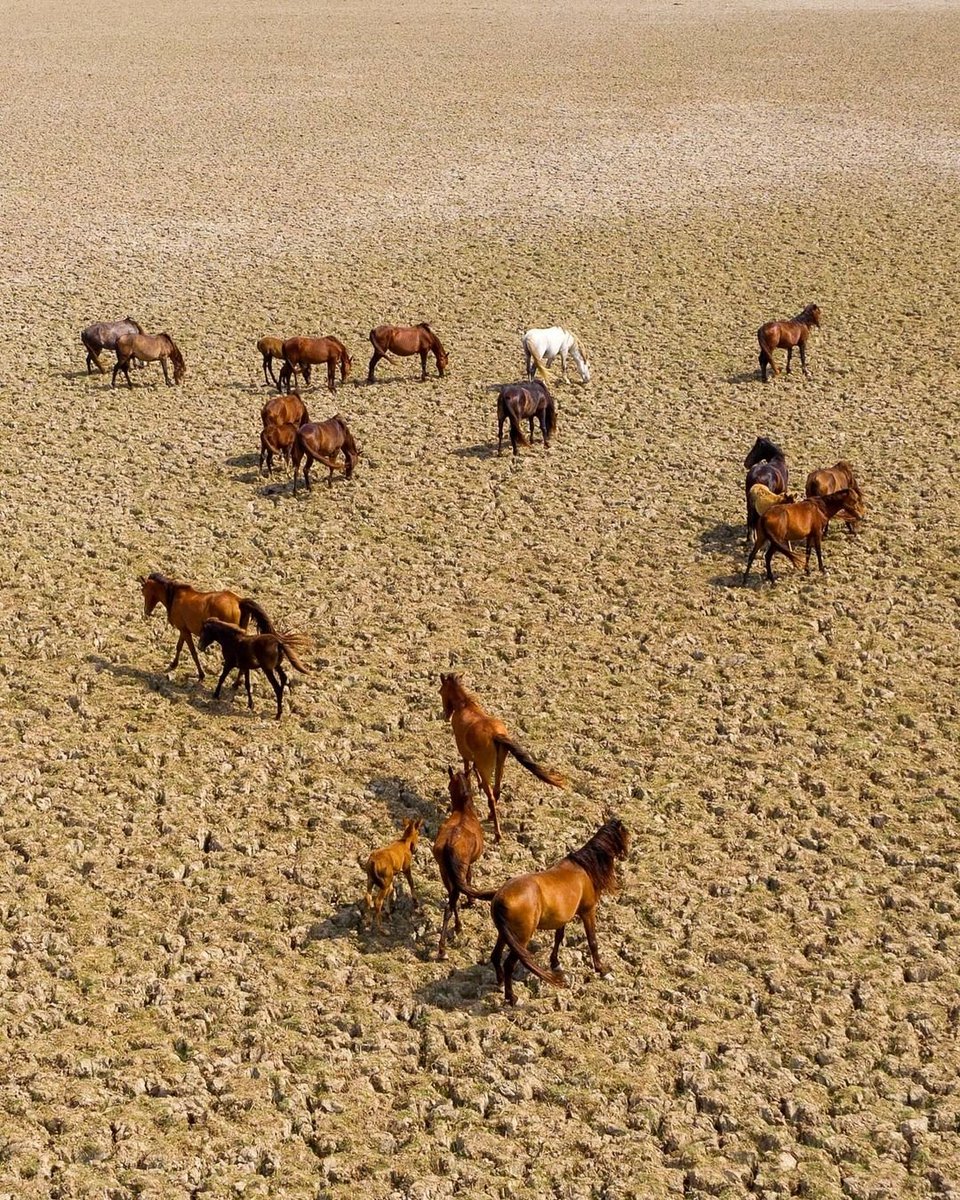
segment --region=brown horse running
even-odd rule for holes
[[[341,383],[346,381],[352,366],[352,360],[343,343],[332,335],[320,338],[296,337],[284,340],[282,350],[284,361],[277,383],[277,390],[291,392],[291,383],[294,373],[300,371],[309,385],[312,366],[326,363],[328,389],[332,394],[335,390],[336,366],[340,368]]]
[[[438,959],[446,959],[446,941],[448,924],[452,914],[456,933],[461,932],[461,921],[458,907],[460,895],[471,886],[472,865],[480,858],[484,848],[483,832],[473,804],[474,792],[470,770],[455,772],[448,768],[451,811],[441,825],[432,848],[448,898],[444,913],[438,948]]]
[[[808,304],[800,314],[790,320],[770,321],[761,326],[756,335],[760,346],[759,360],[762,382],[767,383],[767,367],[769,366],[774,377],[779,373],[773,358],[773,351],[779,348],[787,348],[786,373],[790,373],[792,353],[795,347],[799,350],[802,369],[805,376],[809,374],[806,365],[806,343],[812,327],[820,327],[820,308],[815,304]]]
[[[173,662],[165,669],[172,671],[177,667],[182,649],[186,643],[197,668],[199,680],[203,679],[204,673],[193,642],[193,636],[199,636],[205,619],[216,618],[246,628],[252,616],[260,632],[274,632],[273,625],[263,608],[253,600],[242,598],[228,590],[205,592],[198,591],[189,584],[172,580],[156,572],[139,579],[144,601],[144,617],[149,617],[158,603],[164,603],[168,621],[180,634]]]
[[[91,374],[91,369],[94,364],[102,375],[106,370],[98,356],[102,350],[115,350],[117,339],[124,334],[133,333],[142,333],[141,327],[131,316],[122,319],[94,323],[81,331],[80,338],[87,352],[86,361],[87,374]]]
[[[265,460],[268,475],[272,474],[274,456],[278,454],[282,455],[284,462],[290,465],[292,448],[296,439],[298,426],[290,421],[282,424],[265,424],[260,435],[260,454],[258,472],[262,476]]]
[[[411,818],[406,821],[401,837],[387,847],[374,851],[366,860],[358,857],[358,863],[367,875],[365,903],[368,910],[373,910],[372,920],[382,932],[382,909],[386,898],[391,900],[391,914],[395,908],[394,880],[398,874],[403,873],[408,883],[413,909],[418,906],[412,878],[412,858],[416,849],[423,823],[423,818]],[[377,896],[372,895],[375,887],[379,889]]]
[[[750,552],[743,578],[745,585],[753,561],[759,551],[766,545],[766,578],[771,582],[775,582],[770,565],[775,551],[785,555],[796,568],[800,567],[800,556],[791,549],[789,542],[806,540],[806,553],[804,568],[808,574],[811,550],[815,550],[820,570],[824,571],[821,548],[821,543],[830,519],[856,520],[863,517],[864,509],[859,495],[850,488],[825,496],[777,506],[770,509],[759,519],[755,543]]]
[[[275,386],[279,388],[278,381],[273,369],[273,359],[282,360],[283,356],[283,338],[267,335],[259,339],[256,344],[256,348],[262,354],[262,363],[265,381],[265,386]]]
[[[513,974],[518,961],[540,978],[556,986],[565,986],[565,979],[559,969],[559,953],[567,924],[577,916],[583,923],[595,971],[601,976],[608,973],[600,959],[596,931],[596,910],[602,894],[617,890],[616,861],[626,857],[629,849],[629,832],[618,818],[610,818],[584,845],[547,870],[515,877],[494,891],[472,892],[477,899],[492,899],[491,913],[498,935],[491,957],[498,983],[503,983],[506,1003],[514,1005]],[[526,948],[537,929],[556,930],[549,971],[540,966]],[[505,947],[508,951],[505,965],[500,962]]]
[[[543,381],[535,380],[502,385],[498,389],[497,415],[498,421],[498,455],[502,454],[504,423],[509,420],[509,433],[513,454],[518,455],[518,445],[526,446],[532,443],[534,419],[539,423],[545,450],[549,448],[550,440],[556,430],[556,402]],[[530,434],[529,442],[525,437],[520,422],[528,419]]]
[[[825,468],[811,472],[806,478],[805,493],[807,498],[820,497],[847,489],[855,492],[862,502],[862,493],[850,463],[841,459],[831,468]],[[846,521],[847,533],[854,534],[860,521]]]
[[[309,669],[298,657],[297,651],[310,647],[310,639],[301,634],[276,632],[249,634],[237,625],[214,618],[204,620],[199,639],[199,649],[205,652],[215,640],[219,643],[223,653],[224,665],[213,698],[219,698],[223,684],[229,672],[237,668],[245,681],[249,709],[253,708],[250,672],[254,668],[263,671],[274,690],[277,701],[276,720],[281,719],[283,690],[289,686],[282,664],[285,657],[298,672],[308,673]]]
[[[489,818],[493,823],[496,843],[501,841],[501,834],[497,806],[500,795],[503,770],[507,754],[511,755],[525,768],[542,781],[558,788],[567,786],[564,777],[537,764],[525,749],[511,738],[503,722],[487,713],[476,698],[463,685],[459,674],[440,674],[443,718],[451,721],[458,750],[466,770],[474,767],[489,804]]]
[[[309,418],[306,407],[298,393],[292,393],[288,395],[275,396],[261,407],[261,417],[263,428],[291,423],[298,427],[307,422]]]
[[[419,354],[421,361],[421,381],[425,381],[427,357],[430,353],[434,354],[438,375],[443,378],[449,360],[449,356],[428,324],[421,323],[415,326],[403,326],[381,325],[370,331],[369,338],[374,350],[368,369],[368,383],[374,383],[374,370],[380,359],[385,358],[390,361],[389,355],[408,356]]]
[[[309,473],[314,461],[322,462],[329,467],[328,486],[332,486],[333,472],[338,467],[337,454],[343,452],[345,478],[350,478],[360,454],[352,435],[341,415],[337,414],[323,422],[307,422],[299,427],[292,451],[293,471],[293,490],[296,495],[298,474],[302,460],[306,457],[307,461],[304,470],[304,482],[308,490],[311,486]]]
[[[129,361],[135,358],[145,362],[160,362],[166,384],[180,384],[185,376],[186,368],[183,356],[168,333],[153,335],[139,333],[121,334],[116,343],[117,362],[114,367],[112,377],[112,387],[116,386],[117,373],[122,370],[126,378],[128,387],[133,388],[129,373]],[[173,380],[171,381],[167,367],[167,359],[171,359],[173,366]]]

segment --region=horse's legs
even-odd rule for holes
[[[331,393],[335,393],[335,368],[336,364],[334,359],[330,358],[327,363],[328,389]]]
[[[501,984],[504,982],[504,976],[502,962],[502,956],[506,941],[502,934],[498,934],[498,937],[491,955],[491,961],[494,967],[497,982]]]
[[[493,822],[495,835],[494,839],[498,844],[501,839],[501,835],[496,803],[498,794],[499,784],[496,789],[492,790],[489,782],[478,770],[478,775],[482,789],[488,800],[489,818]]]
[[[472,886],[472,868],[473,864],[471,863],[466,870],[466,881],[468,886]],[[467,896],[464,902],[467,907],[472,907],[474,903],[474,898]]]
[[[443,918],[438,948],[438,959],[442,961],[446,958],[446,941],[447,929],[451,913],[451,906],[452,902],[448,896],[448,902],[444,909],[444,913]]]
[[[276,719],[280,720],[282,712],[282,699],[284,687],[284,681],[278,680],[270,668],[264,667],[264,673],[267,677],[273,688],[277,699],[277,708]]]
[[[536,364],[530,351],[525,342],[524,344],[525,362],[526,373],[529,380],[533,380],[536,376]]]
[[[791,372],[791,363],[794,346],[787,346],[786,369],[785,373],[789,375]]]
[[[561,374],[562,380],[566,383],[570,383],[567,371],[567,355],[565,350],[560,350],[561,368]]]
[[[402,870],[405,876],[409,887],[413,908],[417,908],[419,903],[415,893],[412,874],[412,866],[408,865]]]
[[[368,383],[374,383],[374,370],[376,365],[383,356],[379,350],[374,346],[374,352],[370,360],[367,379]]]
[[[805,377],[809,377],[809,372],[806,365],[806,360],[805,343],[802,339],[798,344],[798,347],[800,356],[802,371]]]
[[[163,372],[165,382],[167,386],[171,386],[171,380],[168,371],[166,357],[162,356],[159,361]]]
[[[811,533],[806,540],[806,550],[804,567],[805,573],[809,574],[809,564],[810,556],[813,545],[813,534]]]
[[[545,449],[549,449],[549,441],[546,430],[546,425],[545,416],[542,412],[538,412],[537,417],[541,433],[542,440]],[[533,433],[532,426],[533,422],[531,420],[531,440],[532,442]]]
[[[775,548],[774,544],[771,542],[768,547],[765,555],[766,577],[771,583],[775,582],[771,567],[773,554],[774,554]]]
[[[743,584],[745,585],[753,562],[758,552],[764,543],[764,538],[758,537],[755,540],[749,554],[743,577]]]
[[[606,974],[606,970],[600,959],[596,930],[596,912],[595,908],[583,912],[581,917],[596,972],[601,975]]]
[[[822,557],[821,546],[821,539],[819,535],[815,533],[814,538],[814,547],[816,552],[819,568],[821,572],[825,571]],[[809,550],[808,552],[808,559],[809,557]]]
[[[129,372],[129,359],[126,359],[122,365],[122,369],[126,378],[128,388],[132,390],[133,387]]]
[[[309,451],[306,452],[306,463],[304,467],[304,480],[307,490],[310,490],[311,486],[309,476],[309,472],[314,460]]]
[[[421,382],[426,381],[427,375],[427,351],[423,350],[419,352],[421,361]]]
[[[200,662],[192,636],[188,629],[184,635],[186,640],[186,644],[197,667],[199,680],[204,679],[204,672]]]
[[[120,361],[119,356],[112,372],[111,387],[115,388],[116,384],[116,380],[117,374],[120,369]]]
[[[172,671],[177,667],[183,645],[185,641],[185,634],[181,631],[173,660],[167,668],[167,671]]]
[[[762,382],[767,383],[767,357],[764,351],[761,350],[758,357]]]
[[[555,970],[559,969],[559,951],[565,935],[565,926],[562,926],[556,930],[553,949],[550,960],[550,965],[551,969]]]
[[[502,412],[498,412],[498,456],[502,455],[503,428],[506,418],[506,414]]]
[[[218,683],[213,694],[215,699],[219,699],[223,684],[232,667],[231,663],[225,662],[223,670],[219,678]]]
[[[513,974],[520,957],[511,949],[507,955],[504,970],[504,978],[505,998],[506,1002],[512,1006],[516,1004],[516,1001],[513,989]]]

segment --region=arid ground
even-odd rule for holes
[[[960,1197],[960,797],[958,771],[960,11],[955,4],[768,0],[449,3],[103,3],[7,3],[0,120],[0,517],[0,1197],[7,1198],[353,1197],[380,1198]],[[489,845],[474,875],[482,885],[554,862],[615,811],[633,831],[632,851],[598,921],[610,978],[594,976],[579,923],[565,946],[566,990],[521,975],[515,1011],[494,984],[486,906],[471,907],[446,963],[435,961],[443,895],[430,850],[456,749],[439,706],[438,672],[455,668],[539,760],[570,775],[562,793],[507,765],[501,846]],[[215,703],[216,651],[200,684],[187,656],[167,674],[176,638],[159,611],[145,624],[137,577],[151,570],[258,598],[280,627],[310,632],[316,643],[279,724],[265,682]],[[337,333],[354,354],[354,374],[334,398],[316,386],[305,395],[312,415],[344,414],[364,451],[354,479],[292,498],[288,471],[257,477],[258,409],[267,397],[254,344],[262,333]],[[870,514],[857,536],[830,529],[824,576],[775,560],[778,583],[743,586],[743,456],[759,433],[782,443],[799,489],[808,470],[845,457],[859,469]],[[496,457],[493,384],[519,376],[521,330],[558,322],[579,331],[595,369],[590,386],[558,382],[559,434],[552,448]],[[86,370],[77,331],[92,320],[129,314],[178,340],[189,366],[184,386],[166,389],[156,366],[135,373],[132,392]],[[361,856],[392,839],[406,814],[425,815],[429,836],[414,859],[420,909],[404,893],[382,937],[360,926]],[[758,381],[755,328],[813,301],[824,311],[810,344],[811,375]],[[364,385],[372,325],[427,320],[452,355],[447,379],[401,359]]]

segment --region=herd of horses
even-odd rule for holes
[[[616,864],[628,854],[630,834],[618,817],[610,817],[584,844],[547,869],[518,876],[492,888],[474,888],[472,871],[484,851],[484,834],[474,804],[476,780],[487,801],[495,842],[502,840],[498,805],[506,759],[511,757],[544,784],[565,788],[565,776],[538,763],[509,733],[503,722],[486,711],[457,674],[440,674],[442,715],[451,725],[462,769],[448,768],[449,811],[432,845],[446,897],[437,956],[446,958],[449,922],[461,932],[460,900],[488,903],[497,938],[490,957],[507,1003],[514,1004],[513,977],[518,964],[553,986],[565,985],[558,957],[567,924],[577,916],[582,922],[596,973],[605,974],[597,944],[596,911],[601,896],[617,888]],[[139,580],[147,618],[160,603],[179,638],[169,670],[175,669],[186,645],[202,682],[205,675],[198,652],[219,644],[223,661],[214,696],[218,698],[229,675],[235,671],[234,689],[243,681],[252,710],[251,670],[261,671],[276,694],[276,720],[282,717],[284,691],[290,687],[284,661],[303,674],[310,670],[300,657],[312,644],[305,634],[278,630],[260,604],[226,590],[205,592],[155,572]],[[329,337],[260,338],[264,382],[279,393],[262,406],[259,470],[271,472],[277,454],[292,466],[294,493],[302,466],[305,487],[310,488],[310,469],[317,461],[328,468],[328,487],[339,468],[350,479],[361,453],[341,414],[313,422],[294,383],[310,384],[312,368],[326,365],[329,392],[348,378],[353,362],[341,340]],[[801,560],[790,543],[806,542],[806,570],[813,551],[823,571],[822,545],[830,520],[842,521],[852,533],[865,514],[862,494],[851,465],[845,461],[808,474],[802,499],[788,492],[789,468],[781,447],[760,436],[744,460],[749,553],[743,579],[745,585],[755,557],[765,550],[766,577],[772,582],[771,557],[779,552],[798,567]],[[536,420],[546,449],[556,429],[556,402],[546,382],[548,368],[559,358],[564,381],[571,360],[585,383],[591,379],[588,359],[574,333],[554,327],[528,330],[521,339],[526,379],[493,387],[497,394],[498,453],[502,453],[504,425],[508,424],[513,454],[531,442]],[[100,356],[105,349],[116,353],[112,387],[121,371],[131,388],[130,366],[159,361],[166,383],[181,384],[186,370],[182,354],[168,334],[149,335],[131,317],[92,324],[81,333],[89,371],[106,372]],[[381,929],[385,904],[395,908],[397,877],[404,875],[415,907],[412,862],[423,827],[423,818],[409,818],[397,840],[359,860],[366,877],[365,901],[372,924]],[[382,358],[419,355],[423,380],[431,354],[442,378],[450,358],[428,324],[409,326],[381,325],[370,331],[369,383]],[[757,332],[761,379],[777,372],[773,351],[787,348],[787,372],[796,347],[806,374],[806,343],[811,329],[820,325],[820,308],[809,304],[795,319],[765,323]],[[542,967],[527,948],[537,929],[555,931],[549,969]]]

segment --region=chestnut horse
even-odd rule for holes
[[[555,986],[567,986],[559,966],[559,953],[567,924],[577,915],[583,923],[595,971],[601,976],[608,973],[600,959],[596,931],[596,910],[602,894],[617,890],[616,861],[626,857],[629,849],[629,832],[620,820],[614,817],[606,821],[587,843],[547,870],[515,877],[494,891],[472,892],[477,899],[492,899],[491,913],[498,935],[491,957],[498,983],[503,983],[506,1003],[516,1004],[513,988],[513,973],[519,960],[533,974]],[[540,966],[526,948],[537,929],[556,930],[549,971]],[[506,964],[500,964],[504,948],[508,948]]]
[[[344,460],[344,472],[346,479],[351,477],[360,452],[342,416],[337,414],[323,422],[307,422],[299,427],[292,451],[293,470],[293,490],[296,495],[299,468],[304,456],[307,460],[304,470],[304,480],[308,491],[311,487],[309,473],[314,461],[322,462],[329,467],[328,486],[332,486],[333,472],[338,467],[337,456],[342,449]]]
[[[415,326],[403,326],[381,325],[370,331],[369,338],[374,350],[368,369],[368,383],[374,382],[374,369],[382,357],[392,361],[389,357],[391,353],[401,356],[419,354],[421,361],[421,382],[426,380],[426,366],[428,354],[433,352],[439,376],[443,377],[449,360],[449,356],[428,324],[421,323]]]
[[[825,468],[811,472],[806,478],[805,493],[807,498],[822,497],[846,489],[853,490],[862,501],[862,494],[851,464],[844,460],[840,460],[831,468]],[[859,521],[846,521],[847,533],[854,534]]]
[[[302,634],[273,632],[248,634],[237,625],[215,618],[208,618],[202,625],[199,641],[199,649],[205,652],[215,640],[219,643],[223,652],[224,666],[214,693],[215,699],[219,698],[223,684],[230,671],[237,668],[245,681],[249,709],[253,708],[250,674],[251,669],[258,669],[264,672],[273,688],[277,699],[276,720],[281,719],[283,689],[289,686],[282,664],[284,656],[298,672],[308,673],[309,669],[298,657],[297,650],[308,648],[311,640]]]
[[[261,407],[261,417],[263,428],[291,423],[298,427],[309,420],[306,407],[298,393],[292,393],[288,395],[275,396]]]
[[[532,443],[534,418],[539,422],[545,450],[549,448],[549,442],[556,429],[556,403],[545,384],[538,380],[503,385],[499,386],[497,407],[498,427],[498,455],[502,454],[503,432],[504,423],[509,420],[510,440],[514,455],[518,455],[518,445],[526,446]],[[525,419],[529,421],[530,439],[528,443],[519,422]]]
[[[448,767],[451,812],[442,823],[432,848],[448,898],[445,908],[439,942],[438,959],[446,959],[446,939],[449,920],[453,915],[456,934],[462,930],[458,904],[460,896],[471,884],[472,865],[478,860],[484,849],[483,832],[473,804],[473,786],[470,772],[466,769],[456,773]]]
[[[167,613],[168,623],[180,632],[174,659],[165,670],[172,671],[177,667],[183,646],[185,642],[196,665],[199,679],[203,680],[204,674],[192,637],[199,636],[205,619],[215,617],[237,625],[245,630],[252,616],[261,632],[274,632],[273,624],[261,606],[253,600],[241,598],[229,590],[205,592],[196,591],[190,584],[172,580],[159,573],[155,572],[139,579],[144,601],[144,617],[149,617],[158,603],[163,603]]]
[[[567,786],[564,777],[537,764],[525,749],[511,739],[504,724],[487,713],[476,698],[463,685],[459,674],[440,674],[443,718],[451,721],[456,743],[466,771],[474,767],[489,804],[489,819],[493,822],[496,843],[501,841],[501,833],[497,809],[505,760],[508,753],[540,780],[558,788]]]
[[[102,350],[115,350],[117,340],[121,335],[129,333],[142,333],[141,327],[131,316],[122,319],[94,323],[81,331],[80,338],[87,352],[86,363],[87,373],[91,374],[91,368],[94,364],[102,375],[106,370],[98,356]]]
[[[280,453],[287,464],[290,464],[292,447],[295,441],[298,426],[291,422],[287,422],[280,424],[265,424],[260,435],[260,454],[258,472],[262,476],[265,460],[267,467],[267,475],[272,474],[274,455]]]
[[[305,382],[309,385],[311,366],[326,363],[328,388],[331,393],[335,391],[335,378],[337,364],[340,368],[341,382],[345,381],[350,372],[352,361],[343,343],[331,335],[322,338],[296,337],[284,340],[282,350],[284,361],[277,383],[278,391],[291,391],[292,376],[299,370],[303,375]]]
[[[376,921],[378,929],[382,931],[382,909],[386,898],[391,900],[391,914],[395,908],[394,880],[398,874],[403,873],[408,883],[413,909],[418,907],[412,876],[412,859],[418,843],[424,818],[411,818],[406,821],[400,838],[386,847],[375,851],[365,860],[361,857],[357,860],[367,877],[365,901],[368,910],[373,909],[371,922]],[[374,886],[380,890],[377,896],[373,896]]]
[[[809,573],[810,552],[815,549],[820,570],[824,571],[821,548],[822,539],[830,519],[858,520],[865,514],[859,494],[850,488],[824,496],[776,506],[768,510],[759,520],[755,544],[750,551],[743,578],[745,585],[754,558],[763,547],[767,546],[765,560],[767,580],[774,582],[771,566],[772,557],[775,551],[785,555],[795,567],[800,568],[800,556],[789,547],[792,541],[806,540],[805,572]]]
[[[180,384],[185,376],[186,368],[183,356],[168,333],[153,335],[138,333],[126,333],[117,338],[116,345],[117,361],[113,370],[111,386],[116,387],[117,372],[123,370],[129,389],[133,387],[129,373],[129,361],[134,358],[147,362],[160,362],[166,384],[170,387],[171,381],[167,367],[167,358],[173,362],[173,383]]]
[[[262,356],[262,363],[265,381],[265,386],[277,386],[279,391],[278,382],[273,370],[273,359],[283,359],[283,352],[282,347],[284,339],[273,336],[264,336],[257,341],[256,347]]]
[[[752,538],[757,527],[758,515],[750,493],[755,484],[762,483],[772,492],[778,495],[786,492],[789,478],[789,472],[784,453],[776,444],[764,437],[758,437],[744,461],[743,467],[747,472],[745,483],[748,541]]]
[[[809,375],[806,365],[806,355],[805,346],[812,327],[820,327],[820,308],[815,304],[808,304],[800,314],[790,320],[770,321],[761,326],[756,335],[760,346],[759,360],[762,382],[767,383],[767,367],[769,366],[774,377],[779,373],[773,358],[773,351],[779,348],[787,348],[786,373],[790,373],[792,353],[795,347],[799,350],[802,369],[805,376]]]

